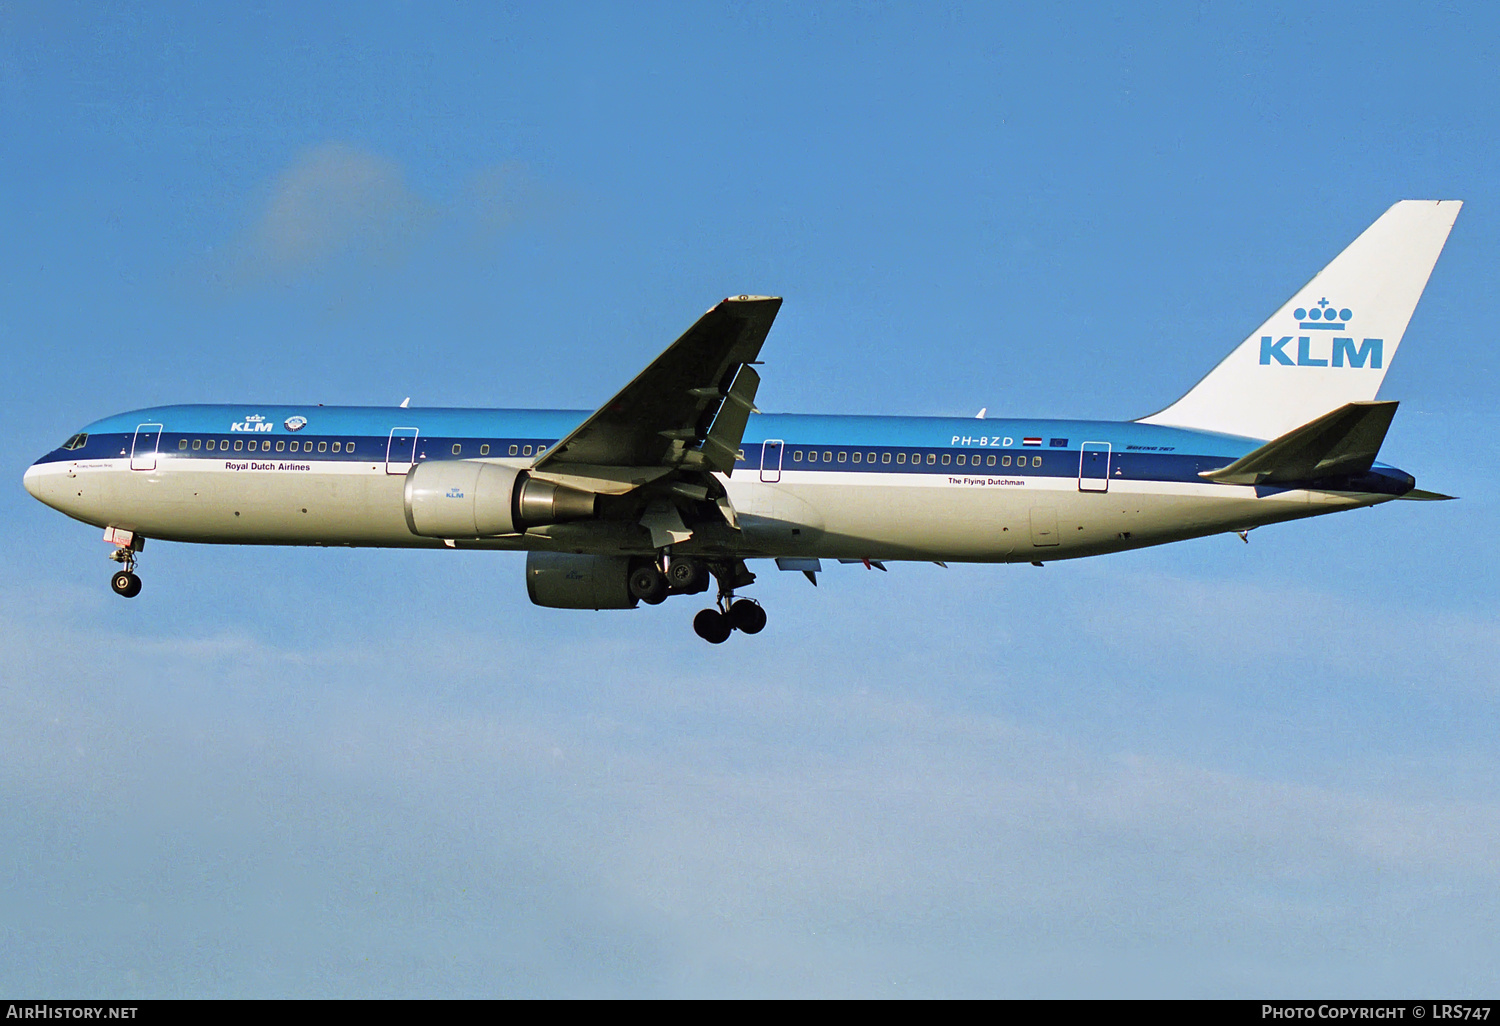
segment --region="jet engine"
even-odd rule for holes
[[[629,591],[628,578],[632,562],[630,557],[530,551],[526,563],[526,582],[530,600],[536,605],[554,608],[583,609],[615,609],[634,608],[638,601]]]
[[[404,491],[404,509],[408,526],[415,535],[450,539],[488,537],[522,532],[528,527],[588,518],[594,515],[596,495],[590,492],[535,479],[525,471],[488,462],[461,460],[419,462],[407,473]]]

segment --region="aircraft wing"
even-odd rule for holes
[[[703,316],[614,397],[534,463],[533,471],[556,477],[612,478],[639,483],[677,469],[732,472],[760,379],[752,367],[782,302],[780,297],[740,296],[723,300]]]

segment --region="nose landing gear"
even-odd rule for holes
[[[141,578],[134,572],[136,563],[134,549],[122,546],[116,549],[111,555],[111,559],[122,564],[122,568],[111,577],[111,588],[118,594],[126,598],[132,598],[140,593],[142,586]]]

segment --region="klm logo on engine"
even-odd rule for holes
[[[1304,335],[1275,337],[1266,334],[1260,338],[1260,364],[1308,367],[1350,367],[1378,369],[1383,368],[1383,338],[1364,338],[1357,346],[1353,336]],[[1316,306],[1294,310],[1299,328],[1306,331],[1323,332],[1346,331],[1352,318],[1352,309],[1332,307],[1325,296]],[[1295,359],[1286,349],[1296,338]]]

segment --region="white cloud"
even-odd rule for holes
[[[398,244],[417,230],[425,215],[423,202],[407,188],[401,169],[394,162],[347,145],[332,143],[310,149],[275,179],[269,199],[251,231],[250,244],[274,268],[295,268],[322,263],[341,251],[354,247],[378,249]]]
[[[543,203],[524,166],[513,162],[482,168],[470,175],[454,200],[446,202],[420,194],[409,185],[404,167],[388,157],[341,142],[326,142],[303,151],[265,186],[265,194],[245,231],[226,248],[217,273],[233,282],[290,282],[335,271],[363,271],[398,263],[438,229],[457,229],[471,243],[485,243],[502,236]]]

